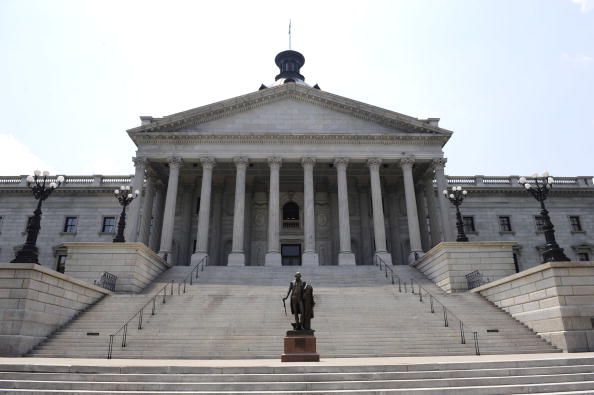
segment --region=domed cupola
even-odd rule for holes
[[[275,77],[275,81],[282,79],[284,79],[284,83],[291,82],[304,82],[305,78],[304,76],[300,74],[300,68],[304,65],[305,59],[301,53],[291,50],[287,50],[279,53],[275,58],[275,62],[281,72]]]

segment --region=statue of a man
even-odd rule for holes
[[[292,323],[294,330],[300,330],[305,329],[304,326],[305,301],[304,296],[307,285],[304,281],[301,280],[301,273],[297,272],[295,275],[295,280],[290,283],[288,291],[286,297],[283,298],[283,301],[287,299],[290,295],[291,299],[290,300],[291,313],[295,316],[295,323]]]

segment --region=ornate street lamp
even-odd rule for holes
[[[564,253],[562,248],[560,248],[555,239],[554,231],[554,227],[551,221],[547,210],[544,203],[552,187],[554,180],[547,171],[540,176],[537,174],[532,175],[533,184],[528,182],[529,181],[524,177],[519,178],[519,183],[524,186],[526,190],[532,194],[536,200],[540,202],[541,208],[541,215],[544,222],[542,229],[544,233],[546,242],[543,254],[543,263],[557,261],[568,261],[570,260]]]
[[[469,241],[464,231],[464,226],[462,216],[459,207],[462,203],[464,199],[467,194],[467,190],[463,190],[461,186],[454,186],[449,193],[447,189],[443,190],[444,195],[456,208],[456,223],[458,234],[456,240],[458,242],[467,242]]]
[[[58,176],[55,181],[48,182],[49,171],[34,170],[34,175],[27,176],[27,185],[31,188],[34,197],[38,202],[37,207],[27,226],[27,238],[25,243],[22,248],[18,251],[15,257],[11,262],[14,263],[34,263],[39,264],[38,259],[38,249],[36,246],[36,242],[40,229],[40,224],[42,212],[41,209],[43,201],[47,199],[55,189],[61,186],[64,181],[64,176]]]
[[[114,194],[117,199],[122,207],[122,211],[119,220],[118,224],[118,228],[116,236],[113,240],[114,243],[121,242],[125,242],[124,233],[125,228],[126,224],[126,207],[139,195],[139,191],[135,189],[134,193],[130,193],[131,187],[129,186],[121,186],[121,188],[114,191]]]

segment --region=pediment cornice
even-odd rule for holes
[[[273,102],[289,98],[309,103],[346,114],[361,119],[373,122],[409,133],[417,133],[444,137],[449,138],[453,132],[431,124],[427,121],[415,118],[360,102],[323,91],[295,84],[285,84],[248,94],[157,119],[148,124],[127,130],[129,134],[136,142],[136,137],[142,134],[160,132],[170,133],[193,127],[202,123],[219,119],[256,108]]]
[[[342,144],[376,144],[387,145],[391,144],[404,145],[408,144],[421,145],[438,145],[443,146],[449,137],[441,135],[417,134],[396,135],[374,134],[325,134],[321,133],[301,134],[262,134],[252,133],[230,134],[205,134],[196,132],[190,133],[168,132],[154,132],[152,133],[140,133],[136,135],[136,143],[147,144],[182,144],[245,144],[268,145],[272,144],[279,145],[324,145],[329,144],[333,145]]]

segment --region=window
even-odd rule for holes
[[[581,225],[580,218],[579,216],[570,216],[569,219],[572,233],[573,232],[582,232],[583,230]]]
[[[2,232],[3,216],[0,216],[0,233]]]
[[[499,216],[499,224],[500,232],[512,232],[511,224],[511,220],[509,216]]]
[[[64,273],[65,271],[66,255],[58,255],[57,259],[57,263],[56,270],[61,273]]]
[[[535,221],[536,231],[539,232],[543,232],[544,230],[545,222],[543,217],[541,216],[535,216]]]
[[[287,202],[283,207],[283,228],[300,228],[299,213],[299,206],[294,202]]]
[[[577,255],[577,260],[580,261],[589,261],[590,259],[589,254],[586,252],[578,252]]]
[[[464,216],[463,218],[463,222],[464,232],[467,233],[476,233],[474,221],[474,217],[470,216]]]
[[[76,233],[77,227],[77,217],[66,217],[63,230],[63,233]]]
[[[116,221],[116,217],[110,216],[108,217],[103,217],[103,219],[101,231],[103,233],[115,233]]]

